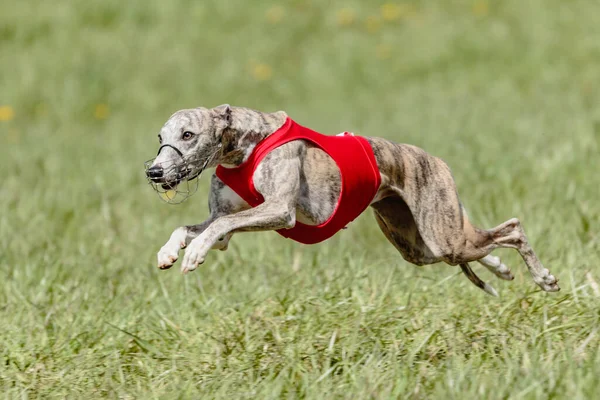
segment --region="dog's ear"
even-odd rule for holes
[[[231,126],[232,120],[232,107],[228,104],[224,104],[213,108],[211,111],[217,123],[221,129],[225,129]]]
[[[235,133],[231,126],[232,124],[232,107],[228,104],[223,104],[212,109],[211,111],[217,128],[215,132],[217,139],[222,147],[222,154],[227,154],[235,149]]]

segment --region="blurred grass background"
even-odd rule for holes
[[[600,3],[582,0],[482,1],[210,1],[22,0],[0,5],[0,391],[8,398],[70,397],[225,398],[595,398],[598,392],[600,299],[598,169],[600,130]],[[537,290],[518,255],[508,250],[497,252],[516,274],[515,282],[501,282],[476,267],[501,293],[499,300],[484,295],[454,269],[443,265],[418,268],[405,262],[376,228],[370,212],[328,242],[307,248],[269,233],[236,235],[227,253],[211,253],[205,264],[188,277],[155,269],[155,253],[178,225],[201,222],[207,215],[208,176],[203,177],[198,195],[175,208],[163,204],[145,183],[142,162],[156,154],[158,129],[176,109],[224,103],[271,111],[283,109],[298,122],[327,134],[348,131],[414,144],[446,160],[453,170],[462,200],[476,225],[489,228],[513,216],[521,219],[540,258],[561,281],[562,292],[549,295]]]

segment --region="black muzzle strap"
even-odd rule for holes
[[[160,146],[159,150],[158,148],[157,156],[159,155],[163,148],[168,147],[169,147],[176,151],[179,156],[183,158],[183,155],[181,151],[175,147],[169,144],[165,144],[161,146]]]

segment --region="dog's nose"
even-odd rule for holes
[[[163,168],[160,166],[156,166],[149,168],[147,171],[147,176],[150,178],[161,178],[163,175]]]

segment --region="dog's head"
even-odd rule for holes
[[[172,115],[162,128],[158,136],[160,146],[156,158],[146,162],[146,175],[151,182],[165,190],[174,190],[180,182],[195,179],[205,168],[215,166],[221,147],[221,137],[224,131],[229,125],[231,121],[231,108],[228,104],[211,109],[200,108],[181,110]]]

